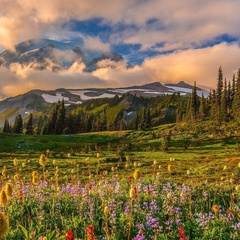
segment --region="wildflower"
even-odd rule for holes
[[[128,154],[126,157],[126,161],[129,161],[130,160],[130,156]]]
[[[46,164],[47,163],[47,159],[45,155],[43,154],[41,154],[39,160],[39,164],[44,167]]]
[[[19,199],[22,200],[23,198],[23,187],[22,183],[20,183],[19,190]]]
[[[134,189],[132,187],[129,191],[129,196],[130,198],[134,198]]]
[[[7,206],[8,202],[6,191],[3,189],[0,191],[0,206],[5,207]]]
[[[5,166],[4,169],[2,171],[2,176],[6,176],[7,171]]]
[[[43,240],[47,240],[47,237],[44,236],[42,239]]]
[[[187,239],[185,233],[185,231],[183,227],[180,227],[179,230],[178,234],[179,240],[186,240]]]
[[[137,162],[134,162],[134,167],[137,167]]]
[[[171,166],[172,165],[168,164],[168,168],[167,168],[169,173],[171,173]]]
[[[105,206],[104,210],[104,214],[106,217],[109,213],[109,209],[108,206]]]
[[[14,158],[13,163],[16,168],[18,166],[18,162],[17,158]]]
[[[239,187],[238,184],[235,188],[236,191],[239,191]]]
[[[96,157],[99,158],[100,157],[100,153],[97,153]]]
[[[14,177],[14,181],[18,181],[19,179],[19,174],[15,174]]]
[[[227,168],[226,164],[223,168],[224,172]]]
[[[22,163],[22,164],[23,169],[26,165],[25,163]]]
[[[156,159],[155,161],[154,159],[153,165],[155,166],[157,163]]]
[[[135,170],[134,174],[133,175],[134,179],[137,180],[140,178],[140,171],[139,170]]]
[[[190,175],[190,170],[187,170],[187,175]]]
[[[37,171],[33,171],[32,176],[32,183],[35,185],[37,185],[39,181],[39,176]]]
[[[6,190],[7,198],[10,199],[11,199],[13,192],[13,188],[11,183],[7,183],[6,186]]]
[[[56,165],[56,160],[54,159],[53,161],[53,165]]]
[[[87,240],[95,240],[96,236],[95,238],[94,230],[94,227],[92,225],[88,225],[87,228]]]
[[[67,157],[68,156],[69,159],[71,157],[71,153],[68,153]]]
[[[215,214],[219,212],[219,206],[215,204],[212,206],[212,209]]]
[[[115,171],[115,167],[113,167],[115,166],[111,167],[111,171],[114,172]]]
[[[127,179],[128,183],[131,183],[132,181],[132,179],[129,175]]]
[[[74,240],[74,237],[72,233],[72,230],[69,230],[66,235],[66,240]]]
[[[9,222],[5,214],[6,213],[0,212],[0,239],[3,239],[7,234],[9,230]]]

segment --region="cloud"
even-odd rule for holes
[[[223,34],[233,35],[239,37],[240,35],[240,20],[239,16],[240,1],[234,0],[227,1],[223,0],[216,1],[212,0],[201,1],[197,0],[168,1],[162,0],[124,0],[120,1],[116,0],[105,0],[103,5],[102,1],[94,0],[90,1],[78,0],[68,0],[68,3],[64,0],[23,0],[0,0],[1,6],[5,6],[0,11],[0,31],[1,45],[12,50],[14,49],[14,45],[22,40],[30,38],[43,36],[51,33],[71,30],[71,21],[78,20],[87,20],[93,18],[101,18],[102,22],[111,26],[114,34],[110,34],[112,39],[126,43],[140,43],[146,48],[152,46],[157,42],[165,41],[171,43],[176,43],[180,42],[184,45],[188,45],[192,43],[199,43]],[[98,38],[94,39],[88,38],[86,43],[91,45],[91,40],[95,45],[97,42],[103,47],[107,47],[104,43],[98,42]],[[117,27],[119,24],[124,27],[122,29]]]

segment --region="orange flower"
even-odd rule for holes
[[[212,209],[215,214],[219,212],[219,206],[215,204],[212,206]]]

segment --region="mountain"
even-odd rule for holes
[[[52,40],[46,39],[33,39],[22,42],[15,46],[16,51],[12,52],[8,50],[5,51],[0,54],[0,66],[4,66],[8,68],[15,64],[19,64],[23,66],[27,66],[35,70],[44,70],[46,69],[54,71],[58,71],[63,69],[67,69],[75,63],[83,63],[85,66],[85,71],[92,71],[100,67],[98,63],[104,60],[110,60],[114,62],[122,61],[123,57],[119,54],[112,52],[103,52],[99,50],[93,50],[85,48],[83,43],[81,40],[77,41],[60,42]]]
[[[50,91],[38,90],[33,90],[24,94],[14,97],[8,98],[0,102],[0,126],[2,126],[5,118],[8,118],[11,124],[13,122],[17,113],[21,114],[23,118],[27,116],[30,112],[45,112],[49,104],[57,102],[59,100],[64,99],[66,106],[73,105],[79,105],[88,100],[94,99],[107,98],[112,98],[116,96],[116,95],[121,96],[128,93],[133,95],[147,97],[154,97],[164,95],[171,95],[175,93],[180,93],[180,95],[186,96],[190,94],[192,90],[192,86],[182,82],[175,84],[162,84],[158,82],[151,83],[139,86],[134,86],[122,88],[100,88],[78,89],[58,89]],[[204,93],[205,97],[208,96],[208,92],[199,88],[198,88],[197,92],[200,97]]]

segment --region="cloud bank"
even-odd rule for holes
[[[84,72],[85,64],[76,62],[68,69],[62,70],[58,72],[53,72],[49,70],[35,71],[28,66],[22,66],[18,64],[12,64],[9,70],[1,66],[0,71],[1,78],[0,87],[3,96],[13,96],[34,89],[44,89],[46,90],[60,88],[67,88],[71,89],[78,88],[105,87],[124,87],[132,85],[138,85],[150,82],[158,81],[165,83],[177,82],[183,80],[191,84],[196,81],[198,85],[208,86],[210,88],[216,88],[218,67],[222,65],[224,76],[227,80],[231,80],[233,75],[239,67],[239,63],[240,49],[238,44],[229,44],[224,43],[202,49],[190,49],[146,59],[141,66],[128,67],[126,61],[114,62],[108,60],[104,60],[98,63],[100,68],[91,73]]]

